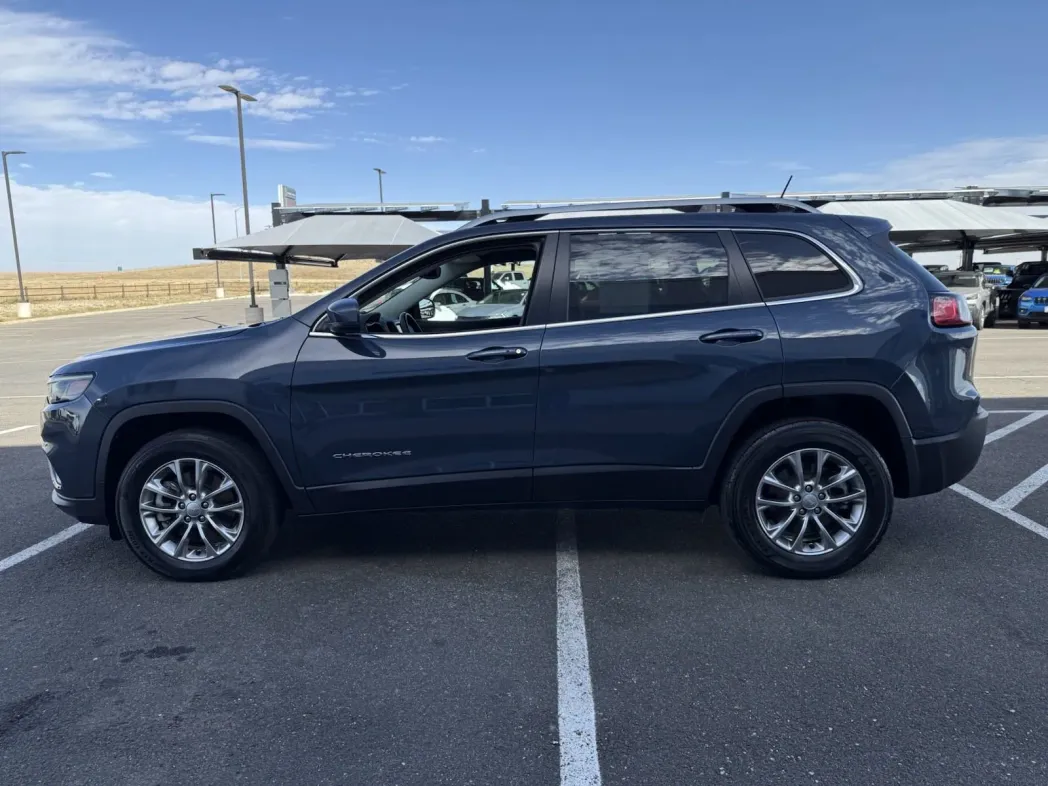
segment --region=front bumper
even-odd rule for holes
[[[1024,313],[1021,311],[1017,314],[1017,318],[1025,322],[1030,322],[1042,324],[1048,323],[1048,312],[1041,310],[1035,312]]]
[[[983,449],[988,423],[988,412],[980,406],[976,414],[964,430],[944,436],[926,439],[913,439],[913,446],[915,459],[908,497],[920,496],[938,492],[963,479],[976,465]]]
[[[52,502],[64,513],[83,523],[102,525],[108,524],[104,506],[100,501],[94,498],[84,499],[63,497],[57,490],[52,490]]]

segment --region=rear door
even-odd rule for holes
[[[762,389],[774,397],[781,390],[782,352],[776,326],[728,232],[690,230],[564,232],[559,243],[549,325],[542,340],[535,452],[535,496],[538,501],[695,500],[700,485],[697,481],[717,429],[743,395]]]

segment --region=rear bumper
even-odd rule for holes
[[[90,524],[103,525],[107,524],[104,506],[97,500],[93,498],[87,499],[70,498],[62,496],[57,490],[52,490],[52,501],[59,510],[81,522]]]
[[[977,413],[964,430],[944,436],[926,439],[913,440],[914,455],[915,459],[908,497],[921,496],[938,492],[963,479],[976,465],[982,452],[987,429],[988,413],[980,406]]]

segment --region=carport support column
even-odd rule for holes
[[[961,264],[960,269],[968,271],[974,270],[974,261],[975,239],[965,236],[963,240]]]
[[[1048,246],[1044,246],[1040,248],[1041,254],[1041,262],[1048,262]]]

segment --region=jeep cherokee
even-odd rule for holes
[[[889,224],[877,219],[827,215],[790,200],[695,200],[586,207],[498,212],[403,252],[291,316],[252,327],[224,328],[86,355],[54,371],[41,424],[57,505],[78,520],[105,525],[150,568],[175,579],[213,579],[243,571],[264,556],[284,518],[368,510],[476,506],[718,507],[734,538],[761,566],[783,575],[815,577],[841,573],[868,557],[886,531],[895,498],[934,493],[965,477],[979,459],[988,419],[972,380],[976,334],[966,303],[889,242]],[[440,288],[491,288],[492,268],[530,268],[524,307],[453,321],[424,320],[418,304]]]

